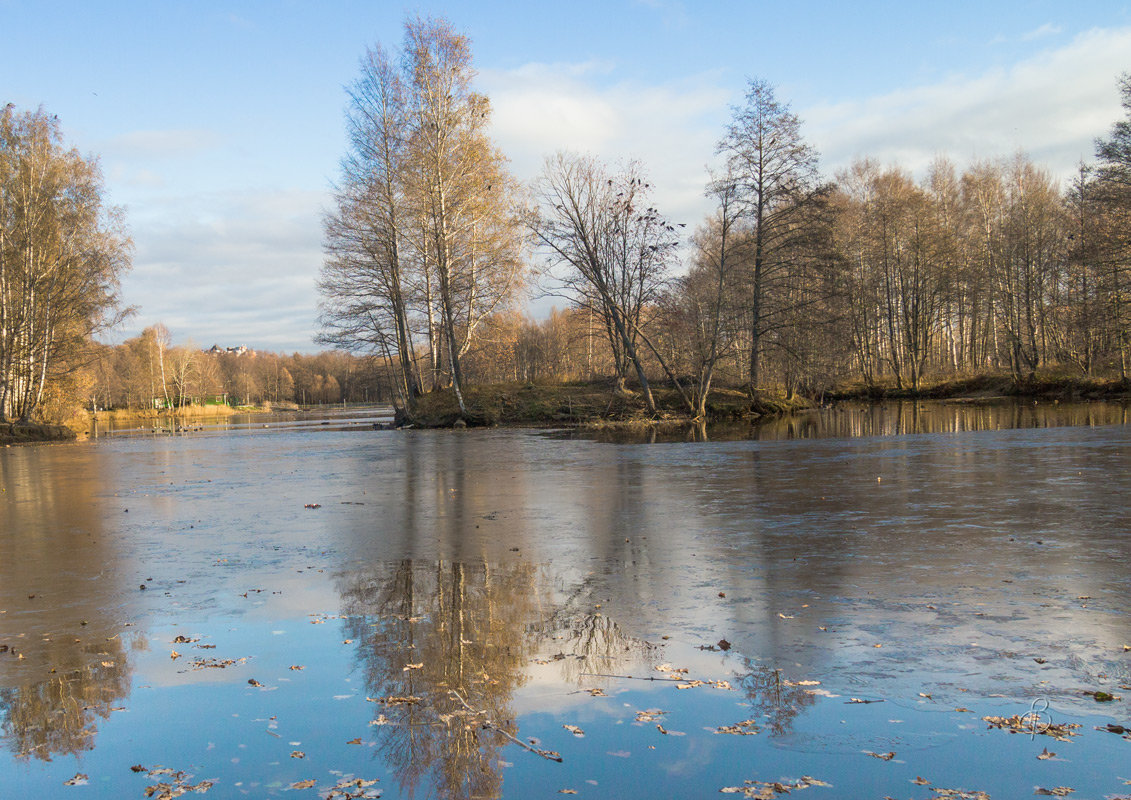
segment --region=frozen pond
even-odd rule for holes
[[[755,439],[632,444],[558,438],[527,430],[374,431],[382,412],[326,420],[255,420],[183,435],[113,435],[81,444],[0,448],[0,797],[169,798],[191,787],[211,798],[444,797],[708,797],[733,787],[738,796],[825,798],[1027,797],[1072,788],[1074,799],[1131,796],[1131,625],[1131,428],[1120,406],[973,408],[936,406],[836,409],[770,425]]]

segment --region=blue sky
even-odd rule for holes
[[[692,228],[708,211],[701,191],[716,141],[750,77],[766,78],[803,119],[805,136],[822,152],[822,169],[830,176],[861,155],[919,172],[939,153],[960,164],[1025,151],[1058,176],[1067,176],[1119,116],[1116,76],[1131,68],[1131,2],[1057,2],[679,2],[660,0],[403,4],[333,0],[318,3],[163,0],[100,3],[0,0],[0,102],[57,113],[70,143],[101,158],[110,202],[125,206],[136,247],[133,271],[123,280],[123,299],[139,312],[114,334],[119,340],[158,320],[169,326],[175,340],[311,353],[317,322],[315,282],[321,261],[320,221],[344,146],[344,86],[353,81],[366,45],[398,46],[405,14],[445,16],[472,40],[480,87],[494,104],[494,135],[521,180],[536,177],[544,157],[562,148],[643,161],[658,188],[657,206]]]

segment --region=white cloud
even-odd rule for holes
[[[1079,160],[1092,158],[1094,137],[1102,135],[1121,114],[1116,87],[1117,75],[1127,67],[1126,56],[1131,50],[1131,28],[1087,31],[1062,48],[1048,49],[1009,68],[994,70],[982,75],[957,75],[941,83],[859,99],[813,107],[801,111],[808,137],[821,149],[825,168],[830,171],[847,166],[855,157],[868,156],[921,172],[937,154],[947,154],[960,165],[978,159],[1008,156],[1020,149],[1061,177],[1071,174]]]
[[[143,130],[133,131],[114,137],[99,144],[97,150],[106,157],[127,159],[146,158],[164,158],[173,159],[196,155],[220,144],[222,140],[221,136],[213,131],[201,129],[191,130]]]
[[[140,313],[118,332],[117,340],[138,334],[142,327],[164,321],[177,341],[190,337],[199,342],[246,345],[256,348],[311,351],[310,338],[315,325],[317,297],[315,285],[322,258],[320,216],[324,194],[312,191],[265,191],[170,197],[151,201],[142,212],[130,216],[136,247],[133,270],[123,279],[123,295],[140,307]]]
[[[1037,28],[1022,34],[1021,41],[1031,41],[1049,36],[1055,35],[1061,33],[1062,27],[1049,23],[1045,23]]]
[[[729,110],[731,90],[721,85],[719,73],[709,72],[654,86],[615,78],[615,70],[603,61],[578,64],[529,64],[512,71],[484,70],[480,82],[494,105],[493,132],[496,142],[511,159],[513,172],[522,180],[531,180],[540,173],[545,157],[561,150],[589,153],[612,162],[639,159],[657,187],[656,205],[675,220],[694,222],[707,210],[702,197],[706,166]]]

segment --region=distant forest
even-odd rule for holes
[[[1003,375],[1022,383],[1042,374],[1127,379],[1131,344],[1131,72],[1117,80],[1125,112],[1066,186],[1022,153],[959,167],[940,156],[924,175],[864,158],[828,178],[803,133],[802,122],[767,82],[754,79],[717,140],[717,168],[703,180],[714,211],[691,227],[670,220],[657,203],[646,165],[566,152],[550,155],[533,183],[518,183],[489,134],[490,100],[475,89],[470,41],[444,20],[409,18],[397,51],[376,46],[365,53],[347,97],[348,146],[323,225],[325,258],[319,276],[322,355],[205,353],[195,346],[173,347],[162,325],[114,347],[96,341],[123,317],[118,282],[133,250],[120,210],[104,206],[98,163],[63,147],[58,120],[44,112],[0,111],[0,420],[66,416],[75,406],[147,408],[224,399],[240,403],[390,401],[409,409],[424,392],[451,391],[463,410],[465,386],[503,381],[607,380],[614,391],[637,391],[650,409],[655,381],[676,388],[690,416],[703,416],[713,386],[743,387],[753,400],[763,393],[815,395],[837,387],[920,389],[934,380],[983,374]],[[562,311],[534,320],[523,309],[537,292],[559,298]]]

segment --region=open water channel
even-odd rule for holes
[[[523,430],[375,431],[384,410],[353,410],[315,418],[258,418],[173,435],[120,431],[78,444],[0,448],[0,798],[254,797],[629,798],[715,797],[892,798],[1067,796],[1098,799],[1131,796],[1131,489],[1131,424],[1120,405],[892,405],[832,409],[770,424],[745,439],[607,442]]]

